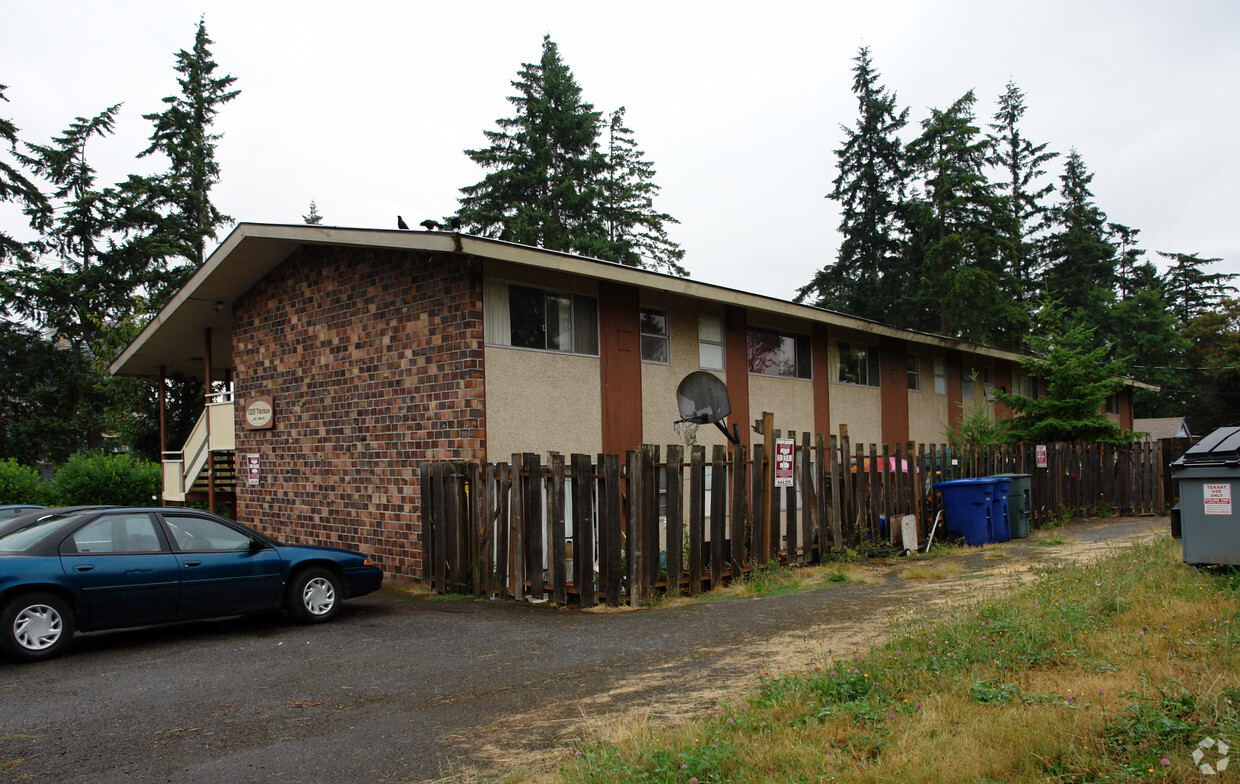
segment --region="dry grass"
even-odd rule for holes
[[[745,700],[674,726],[638,720],[599,727],[564,764],[557,780],[572,782],[832,781],[837,782],[1125,782],[1186,781],[1199,776],[1190,754],[1206,735],[1240,745],[1240,584],[1235,576],[1196,572],[1181,564],[1174,541],[1166,538],[1094,564],[1048,570],[1034,585],[1013,595],[975,598],[936,617],[911,615],[893,623],[890,644],[843,662],[826,657],[810,671],[760,676],[756,691]]]

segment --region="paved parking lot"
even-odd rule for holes
[[[305,628],[275,615],[80,636],[66,657],[36,665],[0,664],[0,781],[67,782],[399,782],[432,780],[465,766],[543,762],[563,749],[590,718],[639,707],[660,715],[699,711],[727,691],[742,692],[753,684],[753,667],[800,646],[808,655],[825,641],[839,652],[874,641],[886,631],[891,614],[922,605],[930,587],[892,578],[879,585],[859,584],[761,601],[702,604],[639,612],[588,613],[538,606],[471,601],[425,601],[391,589],[347,603],[336,623]],[[1101,546],[1112,550],[1167,529],[1164,517],[1075,526],[1065,548],[1016,545],[1001,559],[967,556],[966,572],[1011,569],[1032,560],[1066,559]]]

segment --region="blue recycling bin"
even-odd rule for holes
[[[934,485],[941,493],[945,510],[947,528],[962,535],[966,544],[972,546],[979,546],[994,540],[991,528],[991,514],[996,480],[992,478],[969,478],[939,482]]]
[[[1009,508],[1010,510],[1009,492],[1012,481],[1010,477],[992,476],[987,478],[995,481],[991,505],[991,533],[993,542],[1005,542],[1011,539]]]

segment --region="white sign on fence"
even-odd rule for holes
[[[1231,487],[1230,483],[1216,484],[1205,483],[1204,488],[1204,514],[1209,515],[1232,515],[1232,508]]]
[[[1035,448],[1036,468],[1044,469],[1048,467],[1048,449],[1046,445],[1036,445]]]
[[[794,487],[794,457],[795,441],[791,439],[775,439],[775,472],[774,487]]]

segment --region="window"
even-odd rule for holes
[[[1112,415],[1119,415],[1119,400],[1118,395],[1110,395],[1106,398],[1105,405],[1105,413]]]
[[[994,373],[992,368],[982,368],[979,372],[979,377],[982,383],[984,400],[991,401],[995,400],[994,393]]]
[[[921,391],[921,364],[920,357],[915,355],[907,355],[907,386],[909,391]]]
[[[947,395],[947,385],[945,361],[942,357],[935,357],[933,361],[934,385],[934,390],[936,395]]]
[[[699,361],[701,369],[712,370],[725,370],[722,320],[718,316],[702,315],[699,319]]]
[[[748,373],[796,378],[809,379],[811,375],[810,341],[808,336],[788,334],[773,330],[750,327],[747,336],[747,361]]]
[[[670,364],[670,348],[668,320],[666,311],[656,309],[642,308],[640,312],[640,336],[642,361],[665,364]]]
[[[118,514],[104,516],[81,529],[72,536],[71,540],[78,553],[137,553],[160,552],[161,546],[153,522],[148,514]]]
[[[177,549],[183,552],[204,551],[244,551],[251,547],[251,538],[246,534],[214,520],[196,517],[165,514],[164,519],[177,545]]]
[[[588,296],[556,292],[488,279],[484,288],[484,325],[486,340],[489,344],[588,355],[598,355],[597,299]]]
[[[1018,395],[1029,398],[1033,398],[1033,390],[1032,379],[1028,374],[1022,373],[1016,373],[1014,376],[1014,392]]]
[[[876,347],[840,341],[837,344],[837,360],[833,366],[836,376],[832,380],[841,383],[855,384],[865,386],[879,386],[880,376],[878,354]]]
[[[962,397],[966,399],[972,399],[974,396],[974,382],[977,376],[976,370],[969,368],[962,368]]]

